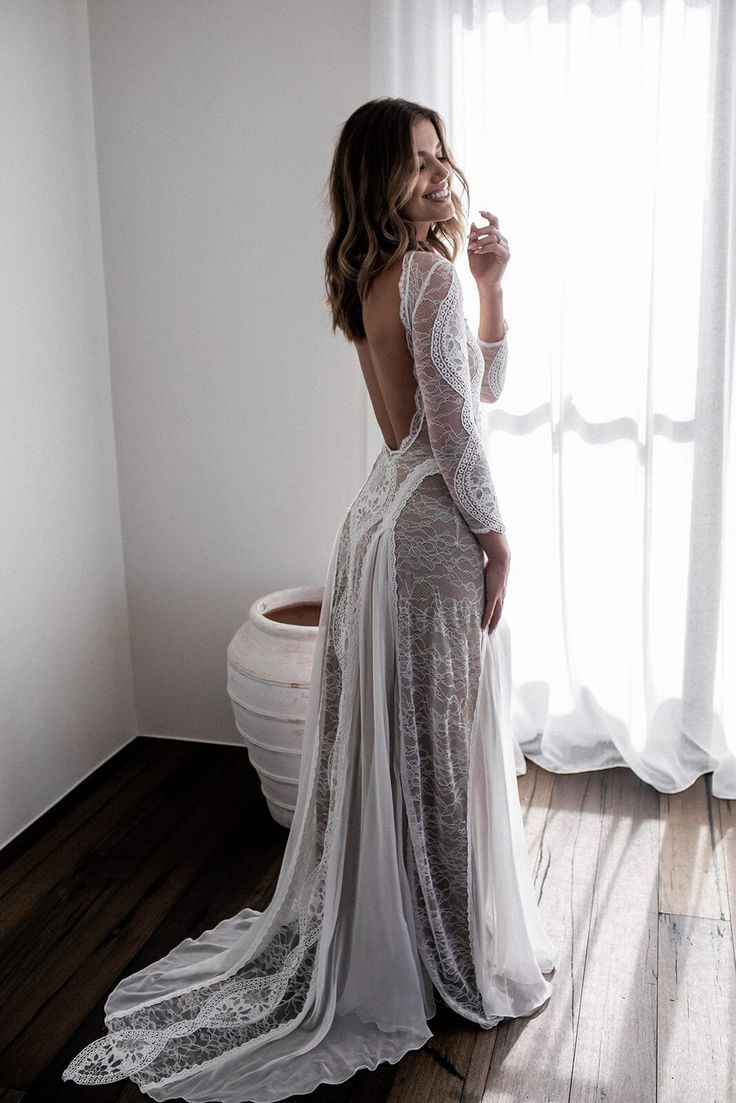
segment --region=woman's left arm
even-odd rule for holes
[[[478,340],[484,360],[484,367],[480,393],[481,402],[494,403],[499,398],[505,381],[508,350],[506,336],[508,325],[503,315],[503,294],[501,282],[510,254],[507,240],[500,232],[498,219],[488,211],[479,211],[488,219],[488,225],[478,229],[472,222],[468,243],[469,266],[478,286],[480,309]]]

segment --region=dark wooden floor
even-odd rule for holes
[[[684,793],[662,797],[624,768],[573,775],[551,775],[531,764],[519,781],[526,833],[545,926],[562,953],[549,1004],[536,1015],[483,1032],[440,1005],[430,1042],[398,1063],[359,1072],[343,1085],[325,1086],[294,1103],[529,1103],[600,1101],[611,1103],[728,1103],[735,1100],[736,967],[731,922],[736,882],[735,802],[712,800],[706,775]],[[146,1098],[130,1080],[95,1089],[61,1081],[61,1071],[82,1047],[103,1033],[103,1003],[118,980],[245,906],[263,909],[273,892],[287,835],[270,817],[243,748],[139,737],[0,853],[0,1102],[47,1103],[68,1100],[132,1101]]]

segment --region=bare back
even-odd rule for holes
[[[399,285],[402,264],[401,259],[379,273],[374,281],[363,305],[362,316],[367,339],[354,342],[375,415],[385,442],[390,450],[396,450],[409,432],[415,409],[415,392],[417,384],[413,374],[413,362],[400,314]]]

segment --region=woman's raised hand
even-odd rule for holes
[[[470,271],[480,287],[491,288],[500,285],[510,256],[510,252],[507,239],[501,234],[497,217],[489,211],[478,212],[488,220],[486,225],[479,227],[472,221],[468,241],[468,254]]]

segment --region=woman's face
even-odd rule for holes
[[[455,211],[450,195],[451,171],[443,155],[439,138],[433,123],[428,119],[420,119],[413,124],[412,135],[415,159],[416,181],[409,200],[403,210],[404,216],[416,224],[417,240],[425,240],[431,223],[454,217]],[[439,198],[430,198],[431,193],[442,193]]]

